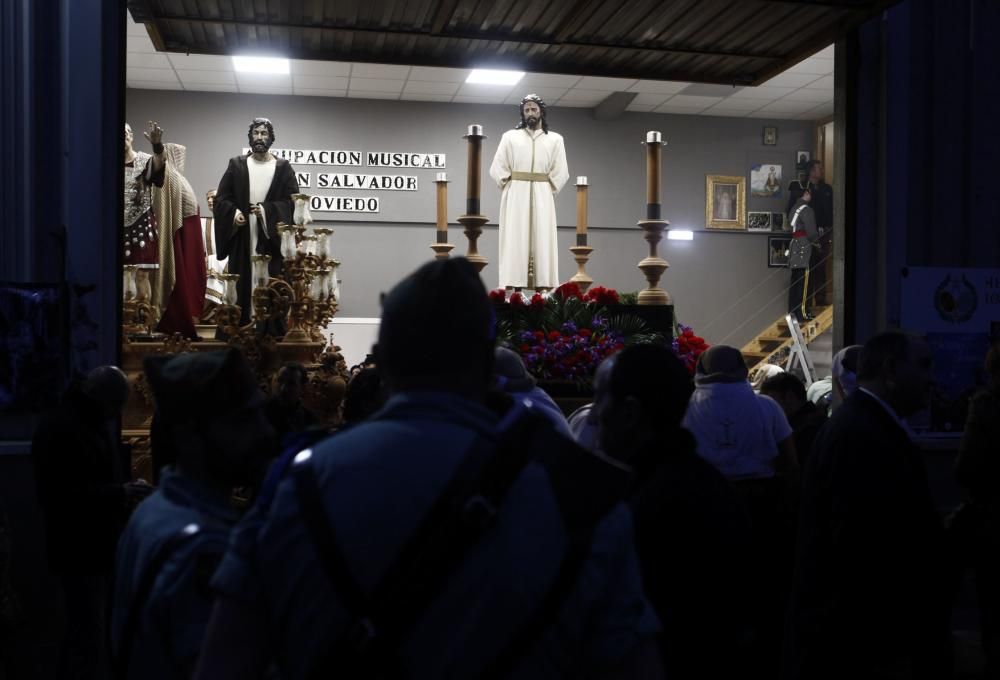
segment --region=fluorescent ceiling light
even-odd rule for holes
[[[516,71],[481,69],[473,69],[465,83],[511,86],[519,82],[525,74],[524,72]]]
[[[289,60],[284,58],[241,56],[233,56],[232,59],[235,71],[246,73],[275,74],[288,74],[290,71]]]
[[[668,240],[684,240],[688,241],[693,240],[693,231],[689,230],[682,230],[670,229],[667,234]]]

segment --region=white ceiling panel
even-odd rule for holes
[[[811,102],[815,104],[824,103],[833,100],[833,92],[819,89],[808,89],[804,88],[795,91],[781,98],[781,100]]]
[[[540,88],[531,91],[543,99],[548,106],[557,101],[569,91],[567,88]],[[525,94],[515,89],[509,93],[504,101],[505,104],[513,105],[517,106]]]
[[[396,79],[404,80],[408,77],[410,70],[409,66],[377,64],[354,63],[352,69],[352,77],[393,80]]]
[[[656,105],[637,104],[633,101],[627,106],[625,110],[631,112],[647,113],[652,112],[656,109]]]
[[[410,92],[404,91],[400,100],[415,101],[444,102],[450,102],[452,99],[452,95],[420,93]]]
[[[678,105],[672,105],[670,101],[655,108],[655,112],[660,113],[672,113],[688,115],[693,115],[703,111],[708,107],[702,106]]]
[[[708,97],[684,95],[674,95],[665,102],[672,107],[694,108],[703,109],[723,101],[721,97]]]
[[[193,70],[234,71],[231,57],[214,55],[193,55],[169,54],[168,57],[175,69]]]
[[[676,81],[660,81],[640,80],[628,88],[628,91],[634,92],[656,94],[675,94],[688,87],[692,83]]]
[[[671,95],[660,93],[638,93],[630,103],[629,107],[630,111],[633,105],[637,107],[644,107],[651,106],[655,108],[657,106],[664,103]]]
[[[611,93],[607,91],[599,91],[574,88],[569,90],[560,98],[559,103],[574,102],[589,102],[598,103],[604,100]]]
[[[128,68],[126,68],[126,80],[132,80],[150,82],[179,82],[176,73],[171,69]]]
[[[715,107],[709,109],[704,111],[701,115],[711,116],[726,117],[743,118],[748,117],[750,112],[731,110],[720,110]]]
[[[542,88],[546,87],[557,88],[569,88],[574,86],[581,80],[581,76],[554,74],[549,74],[527,73],[522,80],[514,86],[526,94],[532,92],[532,87]]]
[[[821,77],[813,74],[782,73],[763,83],[760,87],[793,87],[795,88],[802,87],[817,80]]]
[[[552,106],[557,107],[584,108],[592,108],[599,102],[585,101],[587,100],[579,101],[568,100],[564,98]]]
[[[390,93],[394,92],[398,95],[402,90],[405,81],[401,80],[374,78],[367,78],[351,76],[349,88],[352,92],[373,92]]]
[[[126,86],[129,88],[151,90],[181,90],[183,89],[180,83],[176,81],[172,83],[168,82],[155,82],[126,79]]]
[[[457,96],[480,98],[487,98],[501,103],[508,95],[512,93],[512,87],[507,85],[490,85],[463,83],[457,92]]]
[[[169,69],[174,68],[165,54],[157,53],[127,53],[126,58],[126,67]]]
[[[293,75],[329,77],[348,77],[351,73],[351,63],[343,62],[330,62],[307,60],[290,60],[290,70]]]
[[[464,95],[457,95],[451,100],[455,103],[478,104],[501,104],[503,100],[501,97],[495,96],[492,97],[488,96]]]
[[[136,23],[129,12],[126,19],[127,35],[148,35],[144,24]]]
[[[241,73],[237,72],[236,75],[237,84],[241,92],[263,92],[270,93],[272,90],[281,92],[291,94],[292,90],[291,79],[290,75],[284,74],[275,74]]]
[[[831,44],[819,52],[811,56],[818,58],[833,60],[835,57],[835,48],[833,44]]]
[[[349,78],[345,77],[329,76],[301,75],[292,75],[292,84],[296,91],[300,89],[329,90],[345,90],[348,88]]]
[[[758,87],[747,87],[736,92],[729,96],[730,99],[738,98],[757,99],[768,99],[772,100],[783,96],[796,89],[789,87],[766,87],[760,86]]]
[[[347,94],[348,98],[382,100],[396,100],[400,99],[400,94],[391,92],[379,92],[367,91],[349,90]]]
[[[409,80],[462,83],[467,79],[471,70],[465,69],[413,66],[410,71],[409,76]]]
[[[793,101],[779,100],[762,107],[759,111],[775,114],[802,114],[816,106],[810,103]]]
[[[156,51],[147,34],[140,35],[126,35],[126,51],[133,53],[155,53]]]
[[[416,81],[411,78],[406,84],[403,91],[407,94],[411,93],[415,94],[454,95],[458,90],[461,84],[456,82],[436,81]]]
[[[233,72],[216,71],[186,70],[178,70],[177,73],[182,83],[186,86],[198,84],[221,85],[236,85],[236,78]]]
[[[818,79],[805,86],[808,89],[818,89],[827,90],[833,93],[834,79],[833,75],[829,75]]]
[[[196,91],[222,93],[234,93],[239,92],[239,88],[235,83],[229,84],[192,83],[191,83],[183,82],[184,89],[188,91]]]
[[[347,89],[339,90],[301,88],[296,86],[294,89],[294,95],[321,97],[346,97],[347,93]]]
[[[736,99],[731,97],[722,100],[711,107],[712,110],[741,111],[751,111],[756,110],[768,104],[774,100],[759,100],[746,98]]]
[[[790,74],[803,74],[826,75],[832,74],[834,69],[834,61],[831,59],[823,59],[812,57],[802,61],[786,70],[785,73]]]
[[[632,86],[637,84],[639,80],[631,79],[587,76],[582,78],[575,86],[581,89],[600,90],[608,92],[619,91],[626,91]]]

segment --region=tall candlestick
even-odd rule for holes
[[[649,246],[648,256],[639,262],[638,267],[643,273],[648,283],[647,287],[638,294],[638,304],[643,305],[663,305],[670,304],[670,295],[659,286],[660,279],[669,266],[668,262],[658,255],[658,244],[670,223],[661,218],[660,187],[660,173],[662,142],[661,132],[656,131],[648,131],[644,142],[647,148],[646,157],[647,184],[646,201],[646,218],[637,223],[645,232],[644,237]]]
[[[576,181],[577,193],[577,206],[576,245],[587,245],[588,211],[588,178],[585,176],[578,176]]]
[[[454,246],[448,242],[448,233],[447,200],[448,192],[447,187],[448,183],[447,174],[439,171],[436,175],[435,183],[437,187],[436,192],[436,242],[429,247],[436,253],[436,259],[446,259]]]
[[[480,213],[480,195],[481,155],[482,141],[485,137],[482,125],[474,124],[468,126],[468,133],[464,136],[468,141],[467,185],[466,214],[459,217],[458,221],[465,227],[464,233],[468,240],[468,248],[466,258],[476,267],[477,271],[482,271],[488,262],[486,258],[478,252],[477,242],[482,232],[482,227],[489,219]]]
[[[662,137],[660,131],[648,131],[646,137],[647,184],[646,191],[647,200],[646,219],[651,220],[659,220],[661,216],[660,185],[660,176],[662,141]]]
[[[467,203],[466,214],[471,215],[480,215],[480,204],[482,141],[485,137],[483,133],[483,126],[478,124],[468,125],[468,131],[465,137],[468,141],[467,188]]]

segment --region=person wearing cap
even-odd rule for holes
[[[792,272],[789,293],[788,311],[795,316],[800,322],[814,318],[806,303],[809,289],[810,263],[814,249],[821,235],[821,231],[817,227],[814,213],[810,205],[812,194],[808,187],[789,213],[788,217],[792,235],[789,251],[788,265]]]
[[[265,461],[274,455],[274,433],[263,413],[263,397],[250,366],[236,348],[223,351],[147,357],[143,366],[155,400],[157,426],[152,446],[170,450],[164,457],[174,462],[162,471],[159,488],[134,512],[118,545],[111,640],[119,677],[153,680],[160,678],[191,678],[211,608],[210,579],[228,543],[230,531],[240,515],[229,502],[234,487],[254,484]]]
[[[249,154],[232,157],[224,174],[220,180],[213,203],[215,246],[218,259],[228,258],[228,271],[240,277],[237,283],[237,303],[241,309],[241,324],[250,322],[253,284],[251,256],[258,254],[269,255],[268,272],[274,278],[282,273],[283,260],[277,226],[280,221],[291,226],[294,207],[291,196],[300,191],[294,171],[288,161],[277,157],[269,151],[275,140],[274,126],[268,118],[255,118],[250,123],[247,135],[250,146]],[[269,330],[283,334],[283,330],[275,326]]]
[[[378,414],[300,453],[277,489],[267,513],[252,532],[238,531],[213,582],[219,594],[196,679],[260,678],[272,660],[282,677],[371,677],[372,664],[386,677],[475,678],[489,671],[512,677],[661,677],[654,639],[660,625],[643,594],[632,536],[631,514],[621,500],[629,475],[556,434],[544,419],[492,390],[495,337],[493,310],[477,271],[462,257],[427,263],[394,287],[385,298],[375,357],[390,398]],[[442,535],[430,529],[464,516],[469,507],[480,508],[493,521],[476,523],[478,539],[445,564],[439,561],[447,549],[422,552],[427,573],[440,578],[410,579],[413,551],[403,549]],[[521,460],[509,477],[508,492],[494,505],[478,494],[466,502],[443,501],[467,485],[470,466],[485,458],[504,468]],[[567,527],[577,526],[587,514],[589,531],[571,536]],[[468,524],[461,533],[445,532],[450,544],[474,529]],[[396,583],[393,597],[383,595],[386,582]],[[416,327],[433,327],[434,334],[413,334]],[[367,672],[351,672],[348,662],[368,668]],[[498,479],[485,471],[487,483]]]
[[[528,94],[519,103],[520,120],[514,129],[506,131],[502,136],[490,169],[490,175],[501,190],[499,221],[499,286],[503,288],[548,290],[559,285],[557,227],[555,197],[569,178],[563,136],[549,130],[546,103],[537,94]]]
[[[71,669],[82,678],[105,678],[108,671],[105,647],[110,586],[116,543],[127,519],[130,505],[150,494],[149,484],[128,482],[128,462],[121,454],[112,433],[112,422],[119,417],[128,397],[129,387],[125,374],[116,366],[102,366],[92,370],[84,379],[73,381],[58,406],[43,416],[34,434],[31,448],[37,496],[42,514],[48,565],[57,578],[64,598],[66,629],[59,660],[61,672],[66,673]]]
[[[759,677],[773,677],[778,661],[787,583],[786,573],[794,534],[794,508],[798,493],[798,468],[793,431],[780,405],[768,396],[754,393],[749,383],[747,366],[739,349],[726,345],[715,345],[701,354],[696,365],[695,386],[683,424],[696,437],[698,454],[711,463],[731,482],[746,507],[754,529],[752,551],[744,582],[747,595],[752,594],[756,635],[752,658],[747,661]]]
[[[783,460],[785,466],[796,467],[791,426],[779,404],[769,397],[755,394],[748,381],[748,370],[741,353],[734,347],[716,344],[701,355],[696,366],[695,387],[683,424],[691,430],[698,442],[698,453],[731,480],[771,478]]]
[[[746,674],[744,641],[748,638],[750,619],[746,583],[733,576],[733,565],[748,562],[751,533],[749,518],[730,483],[709,463],[697,455],[695,438],[681,424],[693,387],[686,367],[668,348],[659,345],[644,344],[627,347],[616,356],[604,379],[595,388],[595,402],[602,452],[632,467],[634,474],[628,502],[635,519],[636,541],[645,589],[665,628],[659,646],[668,678],[727,678]]]
[[[838,407],[818,435],[804,472],[794,581],[786,629],[783,678],[817,680],[853,677],[878,678],[951,678],[951,573],[946,564],[946,544],[941,520],[930,492],[923,454],[914,442],[905,418],[928,406],[933,379],[932,354],[925,340],[897,331],[887,331],[872,337],[863,345],[858,366],[858,388]]]
[[[545,416],[560,433],[568,437],[573,438],[565,415],[550,395],[537,385],[535,378],[528,372],[520,356],[516,352],[504,347],[496,347],[495,354],[494,381],[496,389],[510,395],[515,399],[526,400],[528,407]]]

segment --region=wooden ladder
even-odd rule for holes
[[[784,363],[783,358],[792,351],[793,337],[783,316],[771,324],[741,349],[743,355],[752,376],[755,367],[767,363]],[[833,322],[833,306],[818,307],[815,318],[800,324],[802,339],[806,345],[831,327]]]

